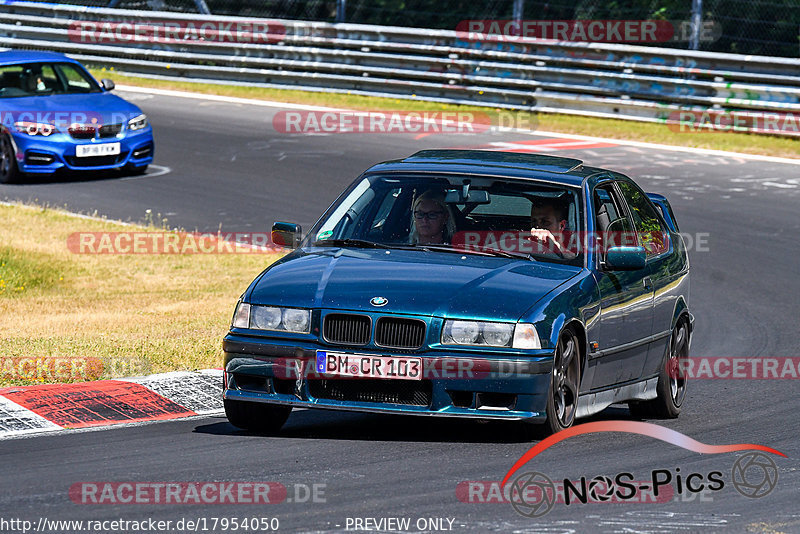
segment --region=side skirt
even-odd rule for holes
[[[649,379],[631,384],[611,388],[600,392],[583,394],[579,396],[578,406],[577,410],[576,417],[584,417],[595,414],[603,410],[612,404],[626,401],[637,400],[651,400],[657,398],[657,389],[658,377],[654,377]]]

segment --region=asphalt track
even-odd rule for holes
[[[296,411],[278,437],[262,437],[235,430],[222,416],[0,441],[0,516],[28,519],[171,519],[208,517],[279,517],[282,531],[343,531],[348,517],[409,517],[413,526],[418,518],[454,517],[453,530],[475,532],[800,532],[798,506],[800,432],[798,380],[739,380],[698,380],[691,383],[683,414],[678,420],[654,421],[707,444],[758,443],[783,451],[789,458],[775,457],[780,479],[772,493],[759,499],[746,498],[729,486],[702,498],[686,494],[662,504],[558,504],[542,519],[519,516],[509,504],[469,504],[458,501],[455,488],[460,481],[499,480],[531,444],[521,442],[510,427],[494,423],[309,411]],[[520,143],[538,138],[515,133],[475,136],[453,135],[364,135],[292,136],[276,133],[270,125],[275,109],[161,96],[129,94],[150,116],[157,138],[156,164],[171,169],[166,174],[128,178],[69,179],[0,187],[0,199],[44,202],[124,220],[143,220],[147,208],[168,218],[169,224],[197,230],[267,231],[273,220],[289,220],[310,226],[346,184],[370,164],[432,147],[486,147],[495,142]],[[708,251],[692,250],[692,308],[697,321],[691,356],[800,356],[798,343],[800,230],[798,165],[621,146],[557,148],[552,142],[541,150],[620,170],[635,178],[646,189],[670,197],[683,233],[708,233]],[[637,480],[647,480],[655,468],[684,474],[723,471],[727,482],[737,454],[699,454],[641,435],[607,433],[575,437],[551,447],[527,466],[556,480],[631,472]],[[276,481],[292,488],[294,484],[325,484],[324,502],[288,502],[266,506],[228,505],[77,505],[67,496],[71,484],[83,481]],[[628,410],[616,407],[605,411],[599,419],[627,419]]]

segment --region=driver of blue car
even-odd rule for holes
[[[427,190],[415,198],[412,207],[412,220],[410,238],[410,242],[414,244],[435,244],[450,243],[456,229],[454,220],[451,210],[445,202],[445,192],[440,190]]]
[[[531,224],[530,237],[533,242],[538,245],[539,252],[557,255],[565,259],[575,258],[577,254],[566,247],[563,243],[569,210],[568,206],[561,200],[549,197],[533,197],[531,211]]]

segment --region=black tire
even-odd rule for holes
[[[524,436],[528,439],[538,439],[571,427],[574,422],[577,411],[581,372],[581,362],[580,345],[576,334],[569,328],[565,328],[561,335],[555,352],[553,369],[551,376],[546,407],[546,421],[542,424],[535,424],[525,421]]]
[[[657,396],[654,400],[630,402],[629,407],[631,414],[636,417],[645,418],[649,417],[669,419],[678,417],[681,412],[683,401],[685,400],[687,379],[680,371],[685,368],[679,362],[689,357],[689,328],[685,320],[679,320],[672,332],[667,347],[658,378],[657,389]]]
[[[240,401],[225,399],[223,402],[226,415],[230,423],[236,427],[261,433],[277,433],[288,418],[292,410],[292,406],[287,406]]]
[[[0,136],[0,183],[9,184],[18,182],[21,177],[17,164],[15,152],[10,137],[5,133]]]

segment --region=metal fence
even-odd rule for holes
[[[10,1],[0,2],[0,41],[4,46],[61,51],[86,63],[115,67],[119,71],[157,78],[183,78],[198,81],[339,92],[478,105],[500,108],[597,116],[657,122],[675,122],[681,112],[722,116],[739,113],[742,130],[764,131],[764,119],[780,126],[767,129],[770,133],[799,135],[800,124],[792,122],[800,113],[800,60],[615,44],[505,40],[493,41],[469,40],[455,31],[284,20],[268,20],[267,38],[257,43],[211,39],[206,40],[108,39],[89,38],[77,31],[80,21],[120,26],[121,22],[144,24],[176,23],[239,22],[243,19],[184,13],[152,12]]]
[[[669,46],[716,52],[800,57],[800,0],[641,0],[628,0],[624,2],[611,2],[607,0],[237,0],[62,0],[63,3],[87,6],[184,12],[200,12],[208,14],[366,24],[454,30],[460,21],[478,19],[569,20],[584,19],[644,20],[649,19],[688,22],[696,14],[698,23],[712,22],[720,28],[717,38],[699,42],[694,47],[688,38]]]

